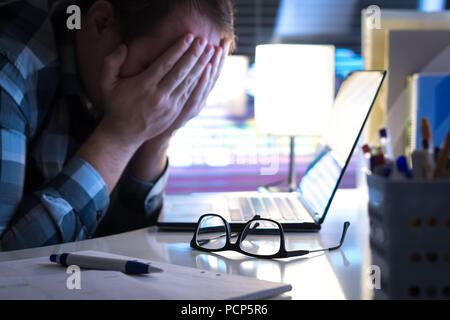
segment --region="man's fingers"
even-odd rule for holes
[[[127,49],[126,45],[122,44],[117,48],[109,55],[105,58],[103,64],[101,74],[101,85],[103,89],[107,89],[114,85],[117,80],[120,73],[121,68],[126,58],[127,54]]]
[[[199,79],[197,79],[197,80],[193,82],[187,90],[186,92],[186,96],[190,97],[197,86],[199,82]]]
[[[221,46],[223,50],[223,51],[219,65],[216,73],[214,81],[218,81],[217,80],[220,74],[221,69],[222,69],[225,62],[226,58],[229,54],[231,43],[231,41],[229,40],[222,40],[224,41]]]
[[[208,92],[212,91],[213,88],[219,76],[220,72],[219,66],[220,66],[222,59],[223,54],[223,50],[221,46],[216,50],[216,54],[213,60],[212,65],[211,75],[208,87]]]
[[[197,82],[204,72],[207,65],[211,60],[214,54],[215,50],[212,45],[208,45],[205,50],[203,54],[196,64],[185,78],[172,93],[172,96],[179,97],[187,92],[190,96],[189,90],[192,86],[192,84]]]
[[[189,116],[188,119],[189,120],[198,114],[200,109],[204,106],[205,94],[207,92],[212,73],[212,66],[209,62],[203,74],[193,92],[189,95],[185,95],[186,100],[187,100],[185,109],[190,109],[190,111],[194,113]],[[197,111],[193,111],[192,109],[198,109]]]
[[[167,92],[172,93],[185,79],[198,62],[200,60],[204,60],[206,55],[210,55],[209,60],[214,52],[213,47],[207,45],[207,40],[203,37],[195,40],[193,45],[190,48],[176,64],[172,70],[168,73],[160,83],[159,87],[163,89]],[[209,61],[203,62],[204,66]],[[209,49],[208,53],[206,49]]]
[[[169,71],[171,71],[180,59],[186,52],[191,46],[194,39],[194,37],[191,33],[181,38],[173,45],[153,63],[141,74],[143,82],[157,84],[166,76]]]
[[[208,85],[209,79],[211,75],[211,64],[209,63],[197,84],[194,88],[192,93],[187,92],[181,97],[180,102],[184,107],[177,119],[173,125],[177,129],[183,126],[198,113],[197,109],[199,109],[202,96]]]
[[[183,126],[199,112],[197,109],[199,109],[199,103],[203,94],[207,87],[211,73],[211,65],[212,64],[208,63],[207,67],[196,85],[193,84],[189,90],[179,99],[179,105],[183,108],[171,126],[169,130],[177,130]]]
[[[231,40],[223,39],[220,44],[221,51],[220,52],[220,57],[218,54],[215,58],[213,71],[208,89],[208,94],[212,91],[220,75],[222,69],[224,65],[226,59],[229,53],[231,44]]]

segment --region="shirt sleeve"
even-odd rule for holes
[[[13,250],[54,244],[91,238],[109,205],[109,197],[105,183],[97,171],[85,161],[76,157],[70,160],[60,173],[41,190],[25,190],[25,181],[27,138],[27,134],[30,130],[26,111],[31,109],[27,101],[26,90],[20,86],[23,80],[2,61],[0,67],[0,250]]]
[[[23,193],[24,185],[25,163],[22,161],[25,155],[10,149],[15,145],[26,145],[24,136],[2,128],[0,132],[2,143],[0,154],[0,215],[2,231],[0,241],[0,250],[14,250],[80,240],[92,237],[109,204],[109,196],[105,183],[102,178],[90,164],[80,158],[74,157],[53,180],[44,189]]]
[[[167,161],[164,171],[154,183],[149,183],[138,179],[127,169],[122,176],[111,197],[111,204],[109,210],[100,226],[96,236],[103,236],[132,230],[150,226],[155,224],[163,204],[165,193],[164,193],[168,178],[168,169],[169,165]]]

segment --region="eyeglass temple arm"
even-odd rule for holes
[[[341,247],[344,241],[347,231],[348,227],[350,226],[350,222],[345,222],[343,228],[343,232],[340,241],[338,245],[330,248],[325,249],[309,250],[302,250],[288,251],[287,253],[287,257],[292,257],[305,255],[311,253],[326,251],[330,251],[338,249]]]
[[[339,244],[336,246],[325,249],[311,250],[308,252],[310,253],[326,251],[332,251],[338,249],[342,246],[343,243],[349,226],[350,226],[350,222],[346,221],[348,222],[345,222],[343,227],[343,231]]]
[[[348,227],[350,226],[350,222],[345,222],[343,227],[343,231],[339,244],[336,246],[324,249],[310,250],[303,250],[289,251],[288,253],[288,257],[299,256],[317,252],[330,251],[338,249],[341,247],[344,241],[347,231]]]
[[[293,257],[305,255],[310,253],[310,251],[306,250],[296,250],[294,251],[288,251],[287,253],[287,257]]]
[[[247,236],[249,231],[252,231],[259,227],[259,223],[257,221],[254,226],[250,228],[244,228],[244,230],[242,232],[241,241],[245,240]],[[254,220],[260,219],[260,215],[255,215],[254,218],[249,221],[250,222]]]

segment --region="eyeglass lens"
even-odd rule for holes
[[[240,249],[246,253],[255,255],[268,256],[276,254],[280,250],[281,242],[281,231],[279,227],[275,222],[264,220],[254,220],[246,225],[246,226],[242,232],[241,241],[239,245]],[[196,240],[198,246],[208,250],[218,250],[223,248],[226,246],[227,230],[224,220],[217,216],[206,216],[199,222]]]
[[[216,250],[221,249],[226,246],[227,234],[226,227],[224,221],[220,217],[214,216],[207,216],[203,217],[199,224],[197,231],[197,245],[203,248],[210,250]]]
[[[278,225],[272,221],[262,220],[254,220],[246,226],[242,233],[240,245],[240,249],[247,253],[251,254],[264,256],[268,256],[276,254],[280,250],[281,242],[281,231]]]

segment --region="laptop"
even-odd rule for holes
[[[281,223],[285,231],[318,231],[324,221],[338,187],[353,153],[386,75],[386,71],[357,71],[351,73],[343,82],[336,97],[329,124],[321,137],[320,142],[314,157],[300,181],[296,192],[282,192],[268,193],[255,192],[196,193],[184,195],[173,195],[165,201],[157,222],[158,229],[167,230],[179,230],[194,231],[200,216],[207,213],[214,213],[223,216],[230,224],[232,231],[239,230],[245,223],[256,215],[275,220]]]

